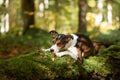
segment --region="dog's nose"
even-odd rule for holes
[[[54,49],[50,49],[50,52],[54,52]]]

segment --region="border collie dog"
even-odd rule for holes
[[[86,36],[82,34],[60,34],[57,32],[53,30],[51,31],[50,32],[50,33],[52,37],[52,46],[50,48],[42,50],[45,51],[49,51],[55,55],[59,57],[66,55],[70,55],[73,59],[77,60],[79,63],[83,63],[83,58],[85,58],[91,55],[94,55],[95,51],[95,49],[91,40]],[[60,51],[63,50],[65,51]]]

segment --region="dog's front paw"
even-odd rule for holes
[[[44,52],[50,51],[50,49],[40,49]]]
[[[47,50],[45,49],[40,49],[45,52]]]

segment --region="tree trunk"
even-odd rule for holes
[[[4,0],[3,1],[1,5],[1,11],[2,9],[1,13],[0,18],[1,16],[0,21],[1,19],[0,29],[0,33],[4,33],[9,31],[9,15],[7,11],[8,7],[8,1]]]
[[[79,11],[78,16],[79,20],[78,18],[79,22],[78,20],[78,33],[81,32],[86,32],[86,19],[87,5],[87,1],[85,0],[78,0]]]
[[[22,4],[21,8],[22,6],[22,11],[23,25],[23,34],[25,34],[28,29],[31,27],[29,26],[34,26],[35,21],[34,20],[34,10],[35,12],[34,4],[34,0],[22,0],[22,1],[21,5]]]
[[[59,11],[58,4],[58,0],[55,0],[55,30],[57,30],[58,26],[58,15]]]
[[[14,27],[15,27],[16,23],[15,18],[16,20],[16,15],[15,17],[16,13],[16,10],[12,8],[14,8],[15,7],[14,2],[13,0],[9,0],[9,20],[10,18],[9,23],[10,29]]]

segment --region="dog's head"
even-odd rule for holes
[[[53,30],[51,31],[50,32],[50,33],[52,37],[52,45],[50,49],[50,51],[54,53],[58,52],[63,49],[67,49],[70,45],[70,42],[72,38],[72,36],[68,34],[69,35],[61,34],[57,34],[59,33]]]

